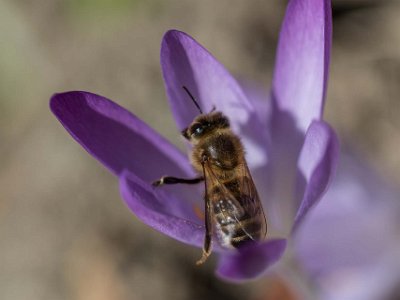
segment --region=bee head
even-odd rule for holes
[[[191,125],[183,130],[182,134],[186,139],[190,141],[197,140],[205,136],[213,133],[217,130],[222,129],[229,128],[229,119],[220,112],[216,111],[217,112],[213,112],[206,114],[201,114],[195,118]]]

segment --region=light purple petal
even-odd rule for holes
[[[295,218],[293,230],[296,230],[309,211],[320,199],[326,191],[335,173],[338,159],[339,143],[335,134],[328,124],[322,121],[314,121],[311,125],[306,134],[305,141],[298,160],[299,177],[298,186],[298,193],[303,196]]]
[[[280,36],[277,53],[272,92],[278,110],[289,113],[293,118],[299,129],[305,132],[313,119],[320,119],[322,115],[329,68],[331,41],[331,9],[329,0],[291,0],[288,5]]]
[[[400,283],[400,211],[399,192],[394,190],[362,162],[349,155],[342,154],[337,175],[329,190],[318,205],[309,215],[297,232],[295,237],[294,244],[296,255],[305,270],[319,283],[325,294],[329,295],[329,299],[386,299],[383,295]]]
[[[247,150],[252,152],[252,155],[248,155],[250,167],[265,164],[267,160],[266,145],[267,130],[261,131],[262,123],[252,104],[248,99],[237,82],[223,66],[205,49],[192,38],[183,32],[172,30],[166,33],[163,39],[161,49],[161,63],[167,94],[174,117],[180,130],[187,127],[199,113],[193,102],[181,86],[186,86],[196,99],[204,113],[210,112],[215,104],[217,111],[222,111],[230,120],[232,129],[243,138],[243,142]]]
[[[258,118],[263,125],[261,126],[265,127],[268,126],[269,120],[270,120],[272,111],[271,106],[271,100],[270,89],[260,83],[249,80],[244,79],[239,77],[238,82],[246,97],[251,104]]]
[[[118,176],[124,170],[128,170],[149,183],[168,172],[176,176],[187,176],[192,173],[186,156],[170,143],[131,113],[110,100],[98,95],[86,92],[73,91],[64,93],[56,94],[51,98],[50,103],[51,110],[74,139],[113,173]]]
[[[270,266],[277,262],[283,256],[286,246],[286,240],[282,239],[274,239],[258,244],[254,243],[250,243],[238,249],[238,251],[233,251],[226,254],[222,254],[216,271],[217,275],[222,278],[229,281],[242,281],[254,279],[264,274]]]
[[[246,122],[249,116],[248,113],[252,108],[250,104],[237,82],[221,64],[205,49],[192,38],[186,34],[182,32],[174,30],[170,30],[164,36],[161,47],[161,64],[167,93],[175,119],[180,129],[187,127],[199,113],[187,94],[181,87],[186,86],[197,100],[204,113],[210,112],[214,104],[218,110],[222,111],[232,118],[234,116],[233,122]]]
[[[181,202],[177,199],[169,195],[163,194],[161,190],[153,187],[147,183],[142,181],[136,176],[125,171],[120,178],[120,189],[122,197],[126,204],[139,219],[156,230],[179,241],[196,246],[201,247],[203,243],[205,231],[204,226],[200,220],[196,222],[182,216],[177,216],[177,209]]]

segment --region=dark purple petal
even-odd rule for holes
[[[243,281],[257,278],[265,273],[269,267],[278,261],[284,253],[286,246],[286,240],[282,239],[274,239],[259,244],[255,243],[250,243],[242,247],[237,251],[222,254],[216,271],[218,276],[229,281]]]
[[[263,126],[260,116],[246,96],[238,83],[222,65],[205,49],[192,38],[183,32],[172,30],[166,33],[163,39],[161,49],[161,63],[167,94],[174,117],[180,130],[187,127],[199,113],[192,101],[182,87],[186,86],[196,99],[204,113],[210,112],[214,106],[229,117],[232,129],[242,137],[244,145],[249,154],[248,159],[250,167],[265,164],[267,159],[266,146],[266,140],[267,130],[260,130]]]
[[[304,144],[299,157],[298,164],[299,173],[298,192],[303,196],[294,221],[293,230],[296,230],[309,211],[320,199],[327,190],[329,184],[334,176],[338,159],[339,143],[335,133],[328,124],[322,121],[313,121],[306,134]]]
[[[322,115],[329,68],[331,41],[331,9],[329,0],[291,0],[288,5],[279,40],[273,84],[273,97],[280,111],[288,112],[293,118],[298,128],[305,132],[313,119],[320,119]]]
[[[188,176],[191,172],[187,158],[179,150],[131,113],[113,102],[101,96],[86,92],[74,91],[54,95],[50,101],[51,110],[74,139],[79,143],[93,156],[117,176],[121,174],[123,170],[128,170],[149,183],[167,172],[176,176]]]
[[[136,176],[125,171],[120,178],[120,189],[122,197],[126,204],[139,219],[156,230],[166,235],[185,243],[201,247],[203,243],[205,231],[204,226],[200,220],[194,221],[193,219],[185,218],[186,211],[179,200],[170,195],[164,194],[159,188],[155,188],[140,179]]]

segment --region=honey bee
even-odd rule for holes
[[[210,113],[204,114],[197,102],[187,88],[183,87],[193,101],[200,113],[187,128],[182,131],[182,135],[193,145],[191,156],[191,163],[199,176],[192,179],[186,179],[169,176],[164,176],[153,183],[154,187],[166,184],[196,184],[204,181],[205,191],[204,197],[205,203],[205,236],[202,257],[197,261],[197,265],[203,264],[211,254],[212,238],[215,236],[221,245],[226,248],[237,248],[249,241],[259,241],[265,238],[267,231],[267,223],[260,199],[245,159],[243,146],[238,136],[232,132],[228,118],[222,113],[213,109]]]

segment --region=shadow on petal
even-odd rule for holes
[[[264,274],[270,266],[277,262],[282,256],[286,248],[286,239],[275,239],[259,243],[249,243],[238,249],[238,251],[234,251],[222,254],[216,271],[216,274],[220,277],[228,281],[239,282],[254,279]]]
[[[280,236],[286,236],[290,232],[297,207],[294,200],[296,180],[297,161],[304,141],[304,133],[296,127],[295,120],[290,112],[279,110],[275,96],[272,92],[271,96],[273,113],[270,120],[269,127],[271,134],[270,157],[267,168],[265,190],[260,192],[267,194],[266,201],[271,224],[278,230]]]

